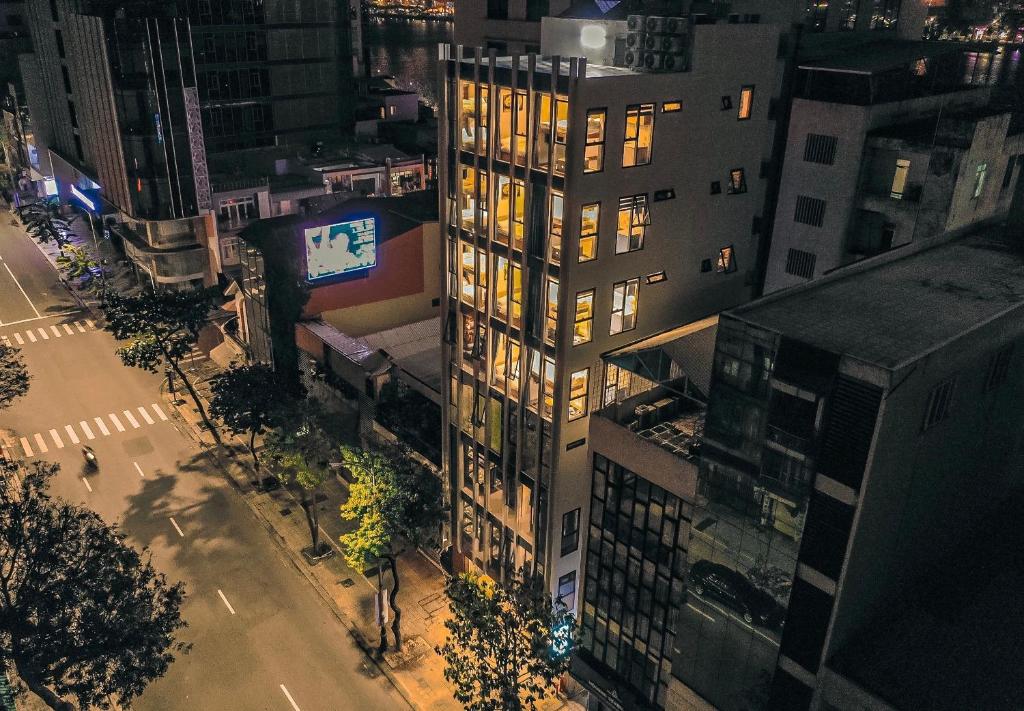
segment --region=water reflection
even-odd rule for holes
[[[364,43],[368,57],[368,65],[374,75],[385,74],[393,75],[399,87],[419,92],[426,103],[436,106],[438,91],[437,64],[437,44],[452,42],[453,25],[449,22],[387,18],[369,20],[364,29]]]

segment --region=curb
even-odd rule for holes
[[[307,580],[330,611],[342,624],[356,643],[366,659],[377,671],[388,679],[399,694],[412,709],[421,709],[405,685],[387,666],[373,656],[374,648],[370,648],[355,625],[336,603],[331,595],[315,576],[310,573],[300,553],[295,553],[269,519],[246,495],[240,497],[249,510],[270,535],[289,563]],[[172,404],[172,416],[184,425],[186,434],[198,444],[201,450],[214,464],[218,470],[239,493],[244,493],[244,481],[240,482],[223,460],[225,445],[218,447],[207,444],[188,421],[180,415],[177,405]],[[162,396],[167,400],[166,382],[159,389]],[[298,503],[293,494],[285,488],[285,493]],[[326,537],[336,547],[332,538]],[[234,440],[234,435],[229,435],[230,439]]]

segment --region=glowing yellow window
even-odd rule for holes
[[[576,301],[575,312],[573,345],[575,346],[587,343],[592,340],[593,322],[594,310],[593,311],[595,290],[592,290],[576,293]]]
[[[508,283],[509,275],[509,263],[506,257],[499,256],[495,256],[495,284],[494,291],[495,295],[494,312],[495,316],[504,322],[508,317],[509,299],[509,287]]]
[[[499,100],[498,135],[498,155],[501,160],[507,161],[511,161],[512,145],[512,93],[511,89],[505,88],[500,88],[498,95]]]
[[[603,168],[606,118],[606,109],[593,109],[587,111],[587,128],[584,161],[584,173],[600,172]]]
[[[622,166],[631,167],[650,164],[652,157],[652,152],[654,121],[654,104],[628,105],[626,113],[625,133]]]
[[[754,90],[754,86],[743,86],[741,89],[737,115],[737,120],[746,120],[751,118],[752,114],[752,107]]]
[[[581,206],[581,215],[578,262],[590,261],[596,258],[598,246],[598,238],[600,207],[600,203],[594,203]]]
[[[521,327],[522,303],[522,271],[519,266],[513,265],[512,270],[511,305],[511,325],[517,328]]]
[[[525,231],[525,196],[526,190],[524,182],[515,178],[513,181],[513,211],[512,215],[513,229],[513,239],[512,246],[516,249],[522,250]]]
[[[589,367],[573,372],[570,377],[570,389],[568,407],[568,419],[572,421],[586,416],[588,409]]]
[[[510,232],[511,206],[511,180],[508,176],[498,175],[496,187],[496,218],[495,241],[507,245]]]
[[[563,194],[556,192],[552,192],[550,203],[549,236],[550,254],[550,260],[552,264],[556,265],[560,264],[563,227],[563,211],[564,203]]]
[[[460,136],[459,141],[462,148],[466,150],[474,150],[478,123],[478,119],[476,103],[476,85],[472,82],[463,80],[459,82],[460,106]]]
[[[475,285],[475,249],[471,246],[464,243],[461,246],[461,292],[463,301],[471,305],[474,305]]]
[[[553,344],[557,329],[558,307],[558,296],[559,284],[557,280],[549,277],[548,282],[547,294],[545,339],[549,344]]]

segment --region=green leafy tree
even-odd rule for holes
[[[19,349],[0,344],[0,409],[4,409],[12,405],[15,400],[27,394],[31,378],[25,365]]]
[[[304,395],[301,391],[297,392],[269,366],[264,364],[234,366],[213,378],[211,384],[210,415],[224,423],[233,434],[248,437],[248,446],[258,478],[260,463],[255,446],[255,439],[259,435],[287,419],[290,410],[295,407],[295,401]]]
[[[339,511],[344,519],[357,521],[357,528],[341,536],[340,540],[347,562],[362,573],[369,562],[376,562],[379,571],[383,561],[387,561],[392,575],[393,585],[389,593],[389,604],[393,612],[392,630],[396,649],[402,649],[401,610],[397,604],[400,582],[397,563],[400,542],[405,541],[417,547],[432,542],[444,517],[442,488],[440,480],[415,460],[408,448],[394,447],[373,451],[342,446],[342,464],[352,472],[353,481],[349,489],[349,497]],[[386,640],[382,630],[382,641]]]
[[[89,278],[89,289],[95,293],[103,292],[105,280],[93,278],[93,270],[101,268],[100,262],[93,258],[87,249],[80,246],[69,244],[63,248],[62,253],[56,260],[57,265],[67,280]]]
[[[162,366],[170,367],[187,389],[204,423],[219,444],[220,440],[218,431],[210,419],[197,392],[181,366],[181,362],[197,343],[200,329],[205,325],[212,305],[211,291],[161,292],[148,291],[136,296],[127,296],[111,291],[102,307],[106,321],[104,328],[126,344],[117,349],[117,354],[125,365],[155,372]]]
[[[63,711],[88,708],[111,709],[111,701],[125,707],[144,690],[149,682],[163,675],[178,653],[188,652],[188,647],[175,639],[177,631],[186,626],[179,613],[185,594],[182,583],[171,584],[153,568],[146,551],[139,552],[125,543],[125,536],[90,510],[47,496],[47,483],[59,468],[52,463],[34,462],[18,482],[13,465],[3,465],[0,498],[0,657],[13,663],[21,680],[52,709]]]
[[[329,466],[333,445],[321,426],[313,418],[301,417],[269,432],[265,443],[271,458],[277,463],[289,482],[297,484],[302,491],[303,497],[302,503],[311,537],[311,553],[313,557],[320,555],[326,546],[320,542],[319,513],[316,499],[321,487],[329,475]]]
[[[444,644],[435,649],[445,660],[445,678],[455,686],[454,697],[470,711],[519,711],[536,709],[536,702],[552,692],[556,679],[568,669],[575,632],[573,619],[560,602],[553,605],[541,578],[524,572],[498,586],[468,574],[452,577],[445,584],[453,616],[444,623],[449,632]]]

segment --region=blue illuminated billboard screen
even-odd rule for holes
[[[304,232],[308,280],[313,281],[374,267],[376,263],[375,219],[371,217],[318,227],[308,228]]]

